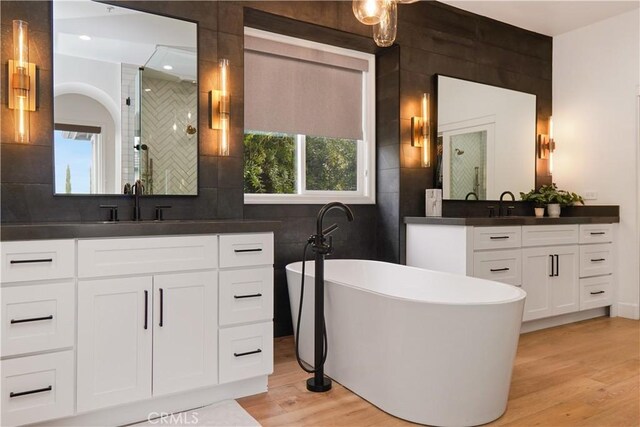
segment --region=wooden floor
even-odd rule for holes
[[[488,425],[529,426],[592,426],[603,427],[640,426],[640,322],[621,318],[608,318],[604,317],[521,335],[515,363],[507,411],[502,417]],[[318,394],[307,392],[304,383],[308,375],[299,368],[295,360],[292,337],[275,339],[275,370],[269,381],[269,392],[241,399],[239,403],[264,426],[398,426],[412,424],[387,414],[336,383],[330,392]]]

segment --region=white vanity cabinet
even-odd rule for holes
[[[272,270],[273,258],[273,234],[264,234],[242,235],[221,235],[220,242],[220,308],[219,313],[220,383],[228,383],[259,375],[267,375],[273,372],[273,291],[273,274]]]
[[[0,399],[1,415],[1,425],[6,426],[40,422],[44,420],[72,415],[74,410],[74,386],[75,299],[75,240],[39,240],[35,241],[1,242],[2,267],[1,274],[1,345],[0,378],[2,395]]]
[[[611,224],[580,225],[580,272],[580,309],[583,310],[606,306],[612,304],[613,284],[613,263],[614,257],[613,232]]]
[[[407,228],[407,265],[483,278],[522,287],[527,293],[523,316],[525,322],[611,305],[613,288],[613,233],[612,224],[572,224],[505,226],[468,226],[408,223]]]
[[[78,411],[87,411],[195,388],[217,384],[218,380],[218,273],[218,235],[79,240],[78,323]]]
[[[273,371],[273,233],[245,233],[241,234],[76,239],[58,241],[2,242],[2,425],[19,425],[63,418],[60,423],[82,425],[126,424],[145,420],[150,411],[174,412],[206,405],[222,399],[239,397],[266,391],[267,375]]]

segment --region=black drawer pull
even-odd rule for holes
[[[44,392],[53,390],[51,385],[48,386],[48,387],[37,389],[21,392],[10,392],[10,393],[9,397],[12,398],[38,393]]]
[[[491,241],[492,240],[508,239],[511,237],[507,236],[490,236]]]
[[[590,235],[602,235],[606,234],[606,232],[590,232]]]
[[[496,272],[507,271],[511,270],[507,267],[503,268],[493,269],[490,269],[491,272]]]
[[[604,258],[600,258],[596,259],[591,259],[591,262],[601,262],[607,260]]]
[[[47,258],[45,259],[34,259],[16,260],[12,260],[11,259],[10,264],[17,264],[36,263],[48,263],[53,262],[53,258]]]
[[[234,295],[235,300],[236,299],[253,298],[257,297],[261,297],[262,295],[261,293],[257,293],[257,294],[237,295]]]
[[[262,252],[262,248],[253,248],[251,249],[234,249],[234,252],[237,253],[257,252]]]
[[[236,357],[240,357],[254,354],[261,353],[262,351],[261,349],[257,349],[257,350],[241,353],[235,353],[234,351],[234,356]]]
[[[144,327],[143,327],[145,330],[148,329],[148,291],[146,290],[144,290],[145,301],[144,308]]]
[[[159,319],[159,327],[163,327],[164,325],[164,292],[162,288],[160,288],[159,291],[160,308]]]
[[[49,316],[21,319],[11,319],[10,323],[13,324],[23,323],[41,321],[47,320],[51,320],[53,319],[53,315],[49,315]]]
[[[606,292],[602,290],[601,291],[591,292],[589,293],[592,295],[602,294]]]

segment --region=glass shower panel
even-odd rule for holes
[[[487,167],[486,163],[487,155],[487,131],[475,131],[471,132],[452,135],[449,140],[450,145],[449,149],[450,167],[450,199],[464,199],[471,192],[475,193],[480,200],[486,200],[486,171]]]
[[[159,70],[142,66],[140,73],[140,135],[139,148],[135,150],[138,158],[137,178],[141,180],[145,188],[145,194],[197,194],[197,157],[197,113],[195,109],[197,102],[197,83],[191,79],[185,80]]]

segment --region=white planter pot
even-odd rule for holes
[[[535,216],[539,218],[544,217],[545,209],[545,207],[536,207],[534,208]]]
[[[561,209],[561,208],[560,204],[548,204],[547,206],[547,210],[549,217],[556,217],[554,218],[560,217]]]

